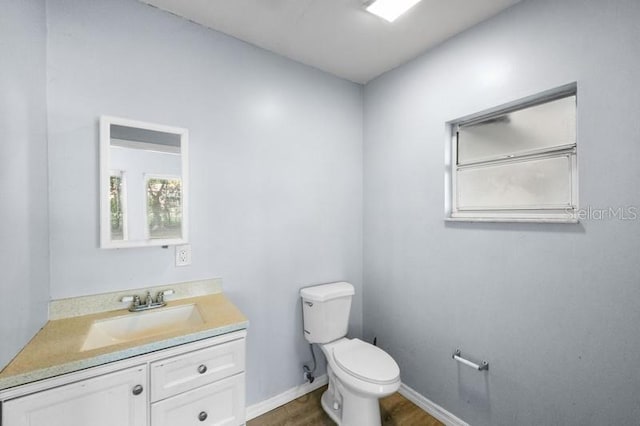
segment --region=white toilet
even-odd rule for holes
[[[381,423],[378,399],[389,395],[400,389],[400,373],[398,365],[391,356],[381,349],[358,339],[346,339],[352,297],[354,293],[354,287],[346,281],[303,288],[300,292],[303,302],[304,335],[309,342],[319,344],[328,362],[327,369],[329,380],[329,387],[322,397],[322,407],[337,425],[348,426],[379,426]]]

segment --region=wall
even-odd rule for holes
[[[492,19],[440,45],[410,63],[376,79],[365,87],[364,202],[364,279],[366,286],[364,305],[365,338],[378,337],[378,342],[390,351],[401,367],[403,382],[473,425],[632,425],[640,418],[640,345],[639,220],[599,219],[598,213],[576,225],[448,223],[444,221],[444,166],[445,122],[574,81],[578,83],[578,137],[581,208],[639,207],[640,157],[640,99],[637,80],[640,70],[637,42],[640,38],[640,1],[564,1],[524,1]],[[471,358],[491,362],[487,376],[451,361],[451,353],[458,347]]]
[[[249,316],[247,404],[256,403],[303,382],[301,364],[311,359],[302,334],[299,287],[338,280],[352,281],[361,295],[362,248],[362,88],[132,0],[90,2],[79,0],[48,1],[48,100],[51,218],[51,292],[53,299],[221,276],[226,293]],[[104,114],[188,128],[190,156],[190,223],[193,265],[175,268],[173,249],[149,248],[99,250],[98,191],[98,117]],[[355,300],[353,333],[361,331],[361,301]]]
[[[46,70],[45,66],[46,28],[44,2],[33,0],[18,1],[2,0],[0,4],[0,55],[3,59],[0,68],[0,179],[2,185],[0,192],[3,208],[0,223],[0,268],[2,272],[0,306],[0,370],[4,367],[46,322],[49,287],[48,269],[49,265],[47,177],[46,102]]]

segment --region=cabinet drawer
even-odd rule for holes
[[[245,359],[245,339],[238,340],[229,342],[177,356],[154,362],[150,364],[151,378],[151,401],[155,402],[172,396],[244,371]]]
[[[242,373],[216,382],[152,404],[151,409],[151,426],[214,426],[233,426],[245,424],[245,402],[244,398],[245,386],[245,375]]]

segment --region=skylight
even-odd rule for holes
[[[376,15],[390,22],[395,21],[400,16],[415,5],[422,0],[376,0],[367,7],[366,10],[371,13]]]

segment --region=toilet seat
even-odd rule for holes
[[[379,384],[391,384],[398,380],[400,371],[398,366],[394,359],[382,349],[357,339],[346,340],[333,348],[333,357],[337,366],[347,373],[364,381]]]

